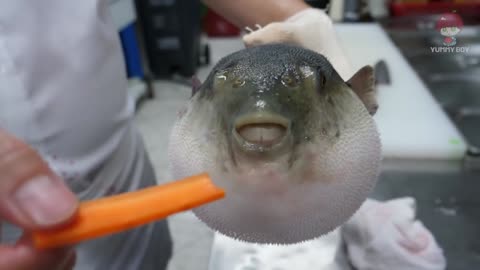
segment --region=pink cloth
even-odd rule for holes
[[[446,260],[443,253],[430,231],[419,221],[415,219],[416,209],[415,199],[407,197],[383,202],[368,199],[355,215],[342,227],[342,238],[344,239],[350,263],[358,270],[442,270],[446,268]]]

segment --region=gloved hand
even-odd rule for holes
[[[0,221],[7,221],[20,227],[27,232],[32,229],[53,227],[67,221],[75,213],[78,203],[76,197],[48,167],[48,166],[33,149],[11,135],[0,129]],[[75,255],[72,249],[59,249],[48,251],[38,251],[32,245],[27,233],[25,233],[15,245],[0,244],[0,269],[19,269],[23,270],[32,269],[38,270],[49,269],[72,269],[75,259]]]
[[[311,8],[307,8],[282,22],[274,22],[262,27],[245,35],[243,39],[245,46],[250,47],[270,43],[292,43],[315,51],[326,56],[340,75],[345,81],[351,78],[354,73],[350,63],[342,48],[334,30],[332,21],[329,17],[323,10]]]

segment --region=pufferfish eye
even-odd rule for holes
[[[298,86],[299,83],[297,78],[293,75],[289,74],[284,74],[286,75],[282,76],[281,81],[283,85],[290,88],[294,88],[294,87]]]
[[[235,78],[232,84],[233,89],[234,88],[238,88],[244,85],[245,84],[245,80],[244,80],[240,78]]]
[[[225,81],[227,80],[227,73],[228,75],[227,71],[223,70],[221,71],[220,71],[215,74],[215,78],[218,80]]]
[[[216,89],[222,89],[226,82],[227,82],[228,76],[228,72],[226,71],[220,71],[215,74],[213,82],[213,87]]]

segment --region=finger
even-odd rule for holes
[[[26,269],[46,270],[59,269],[60,266],[65,265],[74,253],[73,249],[66,248],[47,250],[36,250],[33,246],[30,240],[24,237],[17,244],[8,246],[6,245],[0,247],[0,269],[5,269],[28,270]]]
[[[39,228],[48,227],[65,222],[72,216],[78,206],[78,202],[75,196],[64,184],[62,180],[53,173],[39,155],[29,146],[4,131],[0,130],[0,217],[28,230]]]
[[[275,22],[269,24],[266,26],[243,36],[243,41],[246,47],[251,47],[265,44],[274,43],[283,43],[288,42],[292,43],[295,42],[294,37],[293,25],[289,23],[279,23]]]

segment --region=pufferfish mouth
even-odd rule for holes
[[[239,117],[235,123],[234,134],[238,141],[249,146],[264,148],[270,148],[283,142],[289,131],[290,121],[282,116],[273,114],[257,113]]]

